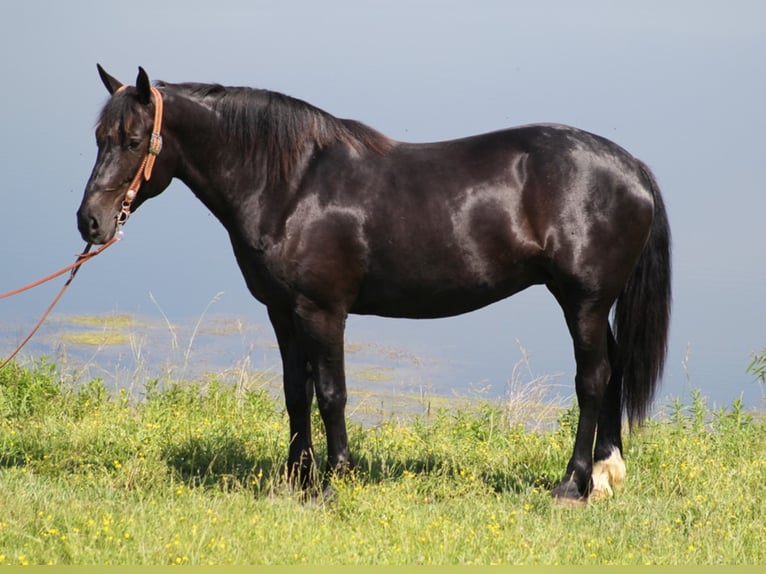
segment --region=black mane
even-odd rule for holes
[[[273,91],[243,87],[227,87],[217,84],[189,83],[173,84],[158,81],[158,87],[177,91],[213,110],[219,115],[229,136],[243,153],[251,157],[265,153],[265,162],[268,169],[267,177],[272,183],[287,180],[293,168],[307,150],[314,146],[320,149],[335,143],[344,143],[360,153],[364,151],[383,153],[391,147],[392,141],[381,133],[357,121],[338,118],[304,101]]]

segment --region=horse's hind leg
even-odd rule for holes
[[[593,464],[593,442],[600,413],[611,371],[608,350],[607,330],[608,326],[608,314],[611,303],[601,300],[585,299],[574,301],[567,301],[557,296],[563,308],[569,329],[573,339],[577,369],[575,379],[577,399],[580,411],[573,453],[566,470],[565,478],[552,490],[552,495],[561,502],[584,502],[590,493],[592,484],[591,479]]]
[[[596,499],[613,495],[613,489],[619,489],[622,485],[626,474],[625,465],[622,455],[621,427],[622,419],[622,370],[616,359],[617,353],[616,342],[610,327],[607,332],[611,374],[604,398],[599,417],[594,456],[594,463],[592,475],[593,489],[589,498]]]

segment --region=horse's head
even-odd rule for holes
[[[128,189],[148,156],[155,117],[155,109],[150,82],[146,72],[140,67],[135,87],[126,87],[98,66],[99,74],[111,97],[101,112],[96,130],[96,138],[98,149],[96,162],[85,189],[83,200],[77,213],[78,227],[84,240],[97,244],[106,243],[116,232]],[[137,194],[130,207],[134,211],[144,200],[157,195],[170,183],[173,175],[171,154],[164,152],[157,156],[151,179],[145,182],[142,178],[138,183]]]

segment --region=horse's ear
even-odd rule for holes
[[[117,80],[109,74],[102,68],[100,64],[97,64],[98,73],[103,83],[110,95],[113,95],[121,86],[122,88],[122,83]]]
[[[139,66],[138,71],[138,75],[136,81],[136,85],[139,102],[144,105],[148,105],[151,100],[151,86],[149,78],[147,74],[143,68]]]

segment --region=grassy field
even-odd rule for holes
[[[562,473],[571,449],[576,412],[564,409],[550,430],[528,430],[513,406],[494,402],[399,419],[393,414],[366,428],[352,424],[350,438],[358,469],[352,476],[335,482],[334,499],[304,501],[286,486],[281,473],[287,450],[287,421],[281,405],[267,391],[215,382],[148,384],[140,398],[109,394],[99,380],[73,389],[51,365],[42,363],[28,369],[13,366],[0,373],[0,564],[556,564],[766,564],[766,421],[745,413],[739,404],[713,412],[699,395],[693,395],[685,406],[677,403],[626,439],[628,477],[624,489],[611,498],[577,509],[554,506],[547,491]],[[317,439],[323,433],[316,417]]]

